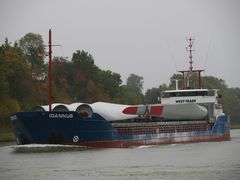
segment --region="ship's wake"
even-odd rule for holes
[[[80,151],[89,149],[89,147],[79,146],[68,145],[52,144],[31,144],[27,145],[17,145],[11,146],[13,150],[13,152],[18,153],[33,153],[50,152],[56,152],[73,151]]]
[[[135,147],[138,149],[142,149],[154,147],[154,145],[143,145]]]

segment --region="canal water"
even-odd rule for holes
[[[131,180],[138,179],[142,180],[159,179],[167,180],[182,179],[186,180],[199,179],[224,180],[228,179],[235,180],[240,180],[240,130],[231,130],[232,141],[183,144],[164,145],[156,146],[142,146],[134,148],[122,149],[88,149],[76,148],[68,146],[29,146],[23,147],[7,144],[1,144],[0,151],[0,180],[44,180],[49,179],[53,180],[66,179],[70,180],[74,179],[79,180],[83,179],[96,180],[121,180],[127,179]]]

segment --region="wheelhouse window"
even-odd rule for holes
[[[162,98],[177,97],[181,97],[196,96],[214,96],[214,91],[212,90],[208,91],[184,91],[168,92],[162,92]]]

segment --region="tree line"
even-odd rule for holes
[[[0,126],[9,126],[10,124],[9,118],[12,113],[20,111],[31,111],[32,107],[39,105],[43,105],[48,103],[48,62],[44,62],[44,59],[47,59],[47,51],[44,46],[42,36],[38,34],[29,33],[14,43],[9,42],[7,37],[0,47]],[[53,102],[69,103],[78,102],[92,103],[98,101],[102,101],[126,104],[139,104],[143,102],[143,96],[142,92],[143,86],[143,78],[137,75],[131,74],[128,79],[126,85],[123,85],[120,74],[107,70],[102,70],[94,63],[94,59],[91,54],[83,50],[78,50],[73,53],[71,60],[68,60],[63,57],[54,57],[52,62],[53,88]]]
[[[71,61],[61,57],[54,57],[52,62],[53,86],[53,102],[69,103],[78,102],[92,103],[97,101],[101,101],[125,104],[142,104],[159,103],[159,98],[162,90],[171,89],[175,86],[173,80],[169,85],[163,84],[156,88],[148,89],[143,95],[143,77],[134,74],[130,74],[125,85],[123,83],[120,74],[107,70],[100,69],[94,62],[93,56],[89,53],[83,50],[77,50],[72,55]],[[31,108],[37,105],[48,103],[48,63],[44,62],[47,52],[41,35],[33,33],[27,33],[24,37],[12,44],[7,37],[0,47],[0,126],[10,126],[10,122],[9,118],[12,113],[20,111],[31,111]],[[207,88],[215,88],[220,89],[223,96],[223,102],[226,113],[231,115],[233,123],[238,123],[240,119],[240,115],[239,111],[240,105],[240,88],[228,88],[223,80],[210,76],[205,76],[203,79],[203,85]],[[175,73],[170,79],[180,78]]]

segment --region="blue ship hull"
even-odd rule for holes
[[[228,116],[224,115],[218,117],[213,124],[206,121],[182,121],[168,122],[147,120],[143,121],[133,122],[130,120],[126,122],[121,121],[117,123],[107,121],[95,112],[91,118],[82,118],[77,112],[20,112],[11,116],[11,121],[15,132],[17,144],[56,144],[75,145],[93,147],[127,147],[143,145],[155,145],[159,144],[182,143],[209,141],[221,141],[230,139],[230,124]]]

